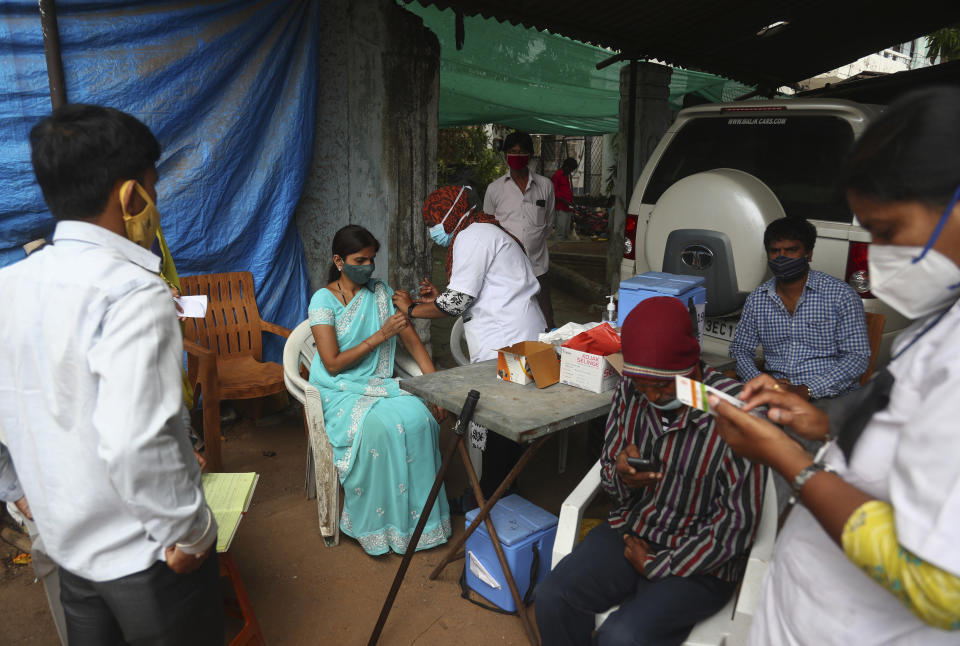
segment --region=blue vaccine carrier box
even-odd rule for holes
[[[531,585],[531,574],[535,550],[539,558],[534,585],[541,583],[549,572],[553,546],[557,529],[558,517],[542,509],[518,495],[514,494],[500,499],[490,513],[507,561],[521,597],[525,597]],[[511,612],[517,609],[484,521],[466,541],[466,582],[470,588],[498,607]],[[466,527],[470,524],[479,512],[479,508],[466,512]]]
[[[698,339],[702,340],[705,318],[706,293],[705,278],[701,276],[693,276],[651,271],[621,281],[618,306],[618,326],[622,326],[626,317],[632,309],[645,299],[660,296],[672,296],[678,298],[687,306],[691,299],[697,312],[698,326]]]

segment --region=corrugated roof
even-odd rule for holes
[[[600,0],[589,2],[580,0],[415,0],[421,4],[453,9],[467,16],[478,15],[551,32],[623,52],[633,58],[650,59],[733,78],[746,83],[773,86],[792,83],[841,66],[869,54],[915,38],[960,21],[960,1],[912,2],[876,0]],[[781,20],[788,22],[783,27],[759,37],[758,31]]]

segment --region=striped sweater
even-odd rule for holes
[[[648,555],[644,569],[648,578],[710,574],[727,581],[738,581],[742,576],[746,555],[754,539],[762,505],[766,468],[735,455],[715,430],[715,418],[703,412],[684,406],[666,428],[659,412],[636,390],[630,378],[622,378],[615,394],[607,422],[602,464],[602,485],[617,504],[607,518],[613,528],[633,532],[648,541],[665,547]],[[629,444],[636,444],[642,456],[655,458],[664,477],[655,485],[639,489],[628,488],[616,473],[616,457]],[[730,394],[739,393],[741,384],[704,365],[702,378],[706,384]]]

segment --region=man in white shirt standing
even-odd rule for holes
[[[529,257],[540,286],[538,301],[549,329],[555,327],[549,288],[546,278],[549,267],[549,255],[547,247],[547,239],[554,226],[555,214],[555,197],[553,184],[550,179],[531,171],[528,166],[533,150],[533,142],[529,134],[514,131],[505,138],[503,145],[510,171],[489,184],[484,195],[483,212],[495,216],[504,229],[513,235],[520,241]]]
[[[159,144],[148,128],[134,117],[110,108],[77,104],[61,107],[35,125],[30,134],[33,166],[46,203],[57,222],[52,244],[0,272],[6,304],[0,315],[0,333],[7,347],[0,355],[0,419],[19,482],[50,557],[60,568],[61,592],[70,646],[112,644],[193,645],[223,643],[223,610],[216,557],[211,554],[218,529],[202,492],[199,468],[181,417],[181,336],[170,292],[159,275],[160,259],[148,250],[161,220],[155,204]]]

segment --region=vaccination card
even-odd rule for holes
[[[684,404],[716,416],[715,411],[711,409],[707,400],[708,394],[714,394],[719,398],[739,408],[744,406],[745,402],[701,382],[680,376],[676,376],[676,397]]]

